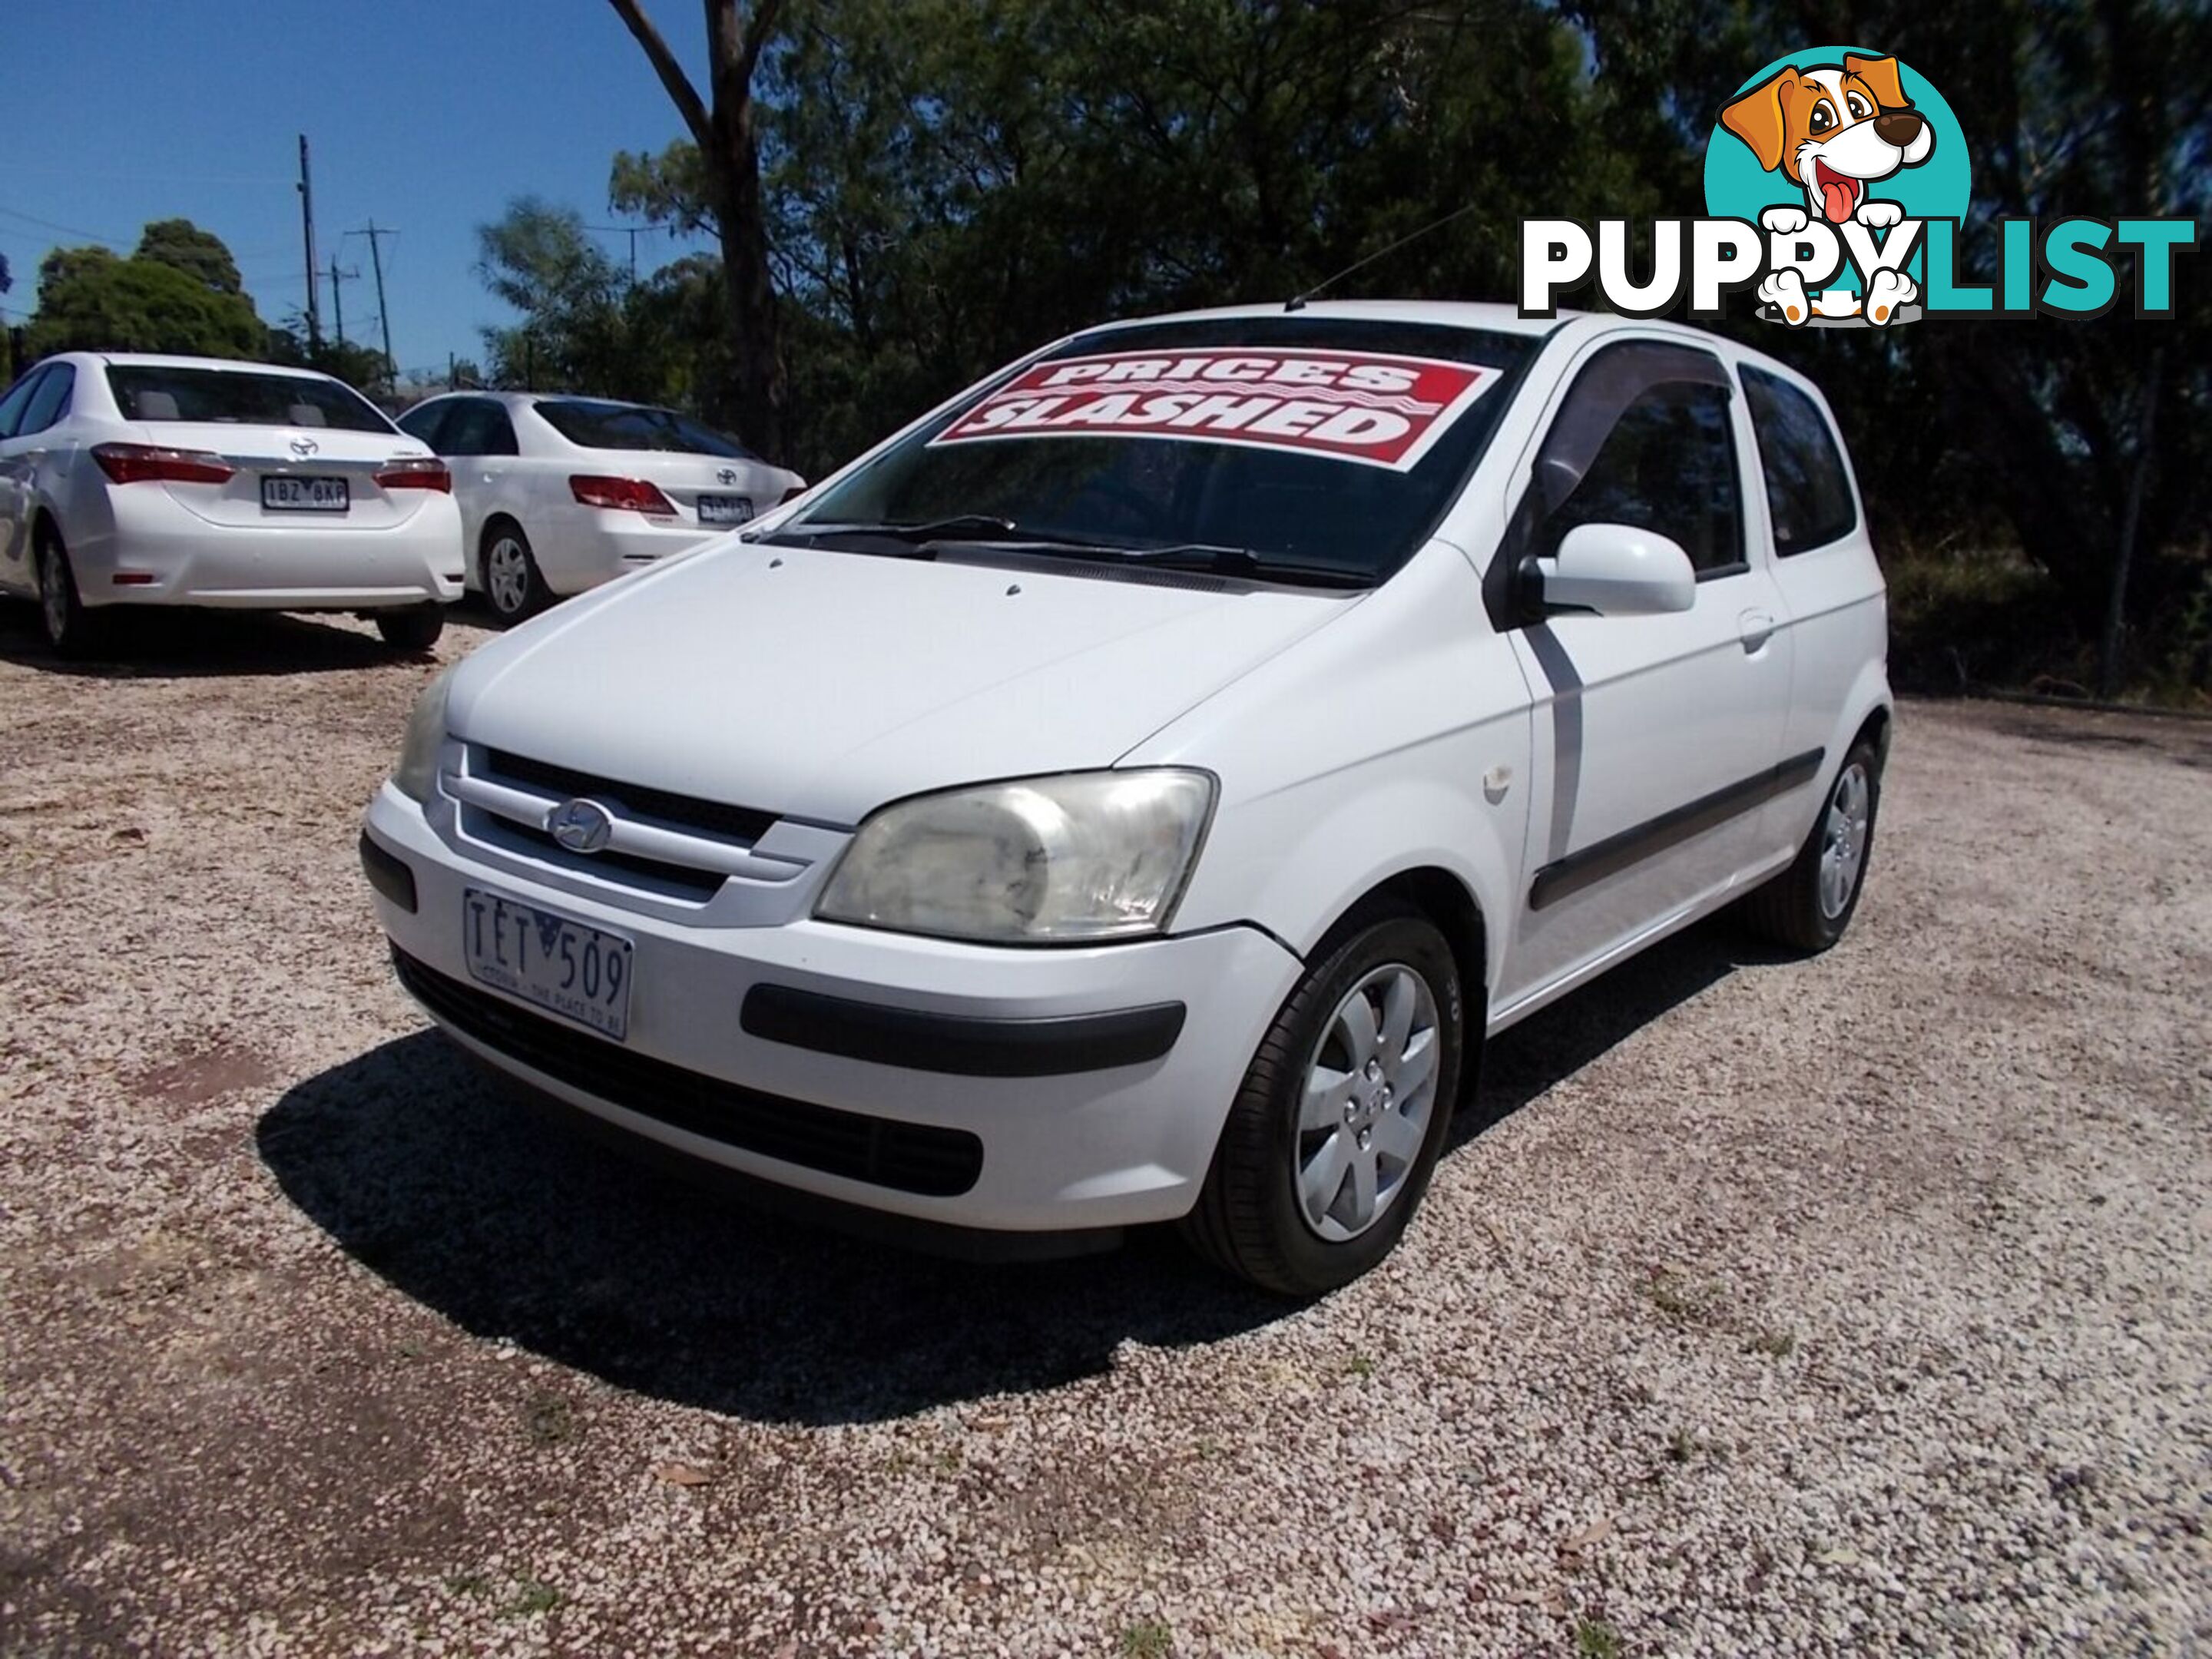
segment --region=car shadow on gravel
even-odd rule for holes
[[[1105,1371],[1123,1339],[1171,1346],[1206,1342],[1257,1327],[1294,1310],[1202,1269],[1168,1237],[1141,1234],[1119,1253],[1046,1263],[988,1266],[942,1261],[764,1216],[734,1197],[642,1166],[549,1118],[472,1065],[438,1033],[426,1031],[387,1043],[295,1086],[264,1115],[256,1132],[260,1155],[288,1196],[352,1255],[402,1291],[480,1338],[502,1340],[643,1395],[759,1420],[820,1425],[876,1420],[1003,1392],[1044,1389]]]
[[[503,1340],[637,1393],[758,1420],[820,1424],[877,1420],[996,1394],[1045,1389],[1104,1371],[1123,1339],[1171,1347],[1214,1341],[1286,1316],[1293,1308],[1210,1273],[1164,1230],[1139,1231],[1120,1253],[1048,1263],[986,1266],[939,1260],[763,1216],[739,1199],[641,1165],[545,1116],[428,1030],[387,1043],[292,1087],[259,1121],[258,1148],[285,1194],[351,1255],[403,1291],[482,1339]],[[1451,1146],[1458,1148],[1643,1026],[1750,962],[1780,960],[1722,925],[1707,925],[1623,966],[1596,993],[1572,997],[1527,1020],[1490,1046],[1479,1103],[1459,1114]]]
[[[293,614],[178,609],[110,613],[100,619],[105,631],[94,654],[79,660],[58,657],[48,645],[36,609],[27,605],[0,604],[0,660],[57,675],[97,679],[155,679],[269,676],[362,670],[410,659],[411,653],[395,650],[377,636]]]
[[[1749,935],[1727,915],[1710,919],[1634,957],[1589,984],[1524,1019],[1486,1045],[1477,1098],[1456,1115],[1446,1155],[1498,1123],[1639,1030],[1745,967],[1778,965],[1799,959],[1792,953]]]

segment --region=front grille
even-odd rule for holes
[[[684,897],[695,901],[709,900],[719,892],[726,878],[722,873],[609,849],[589,854],[572,854],[542,828],[487,813],[479,836],[497,846],[509,841],[518,844],[509,848],[532,856],[547,858],[564,867],[604,878],[611,869],[672,886]]]
[[[656,788],[623,782],[497,750],[483,750],[486,775],[495,781],[548,789],[562,797],[588,796],[623,806],[634,814],[710,836],[750,843],[757,841],[777,820],[775,813],[704,800]]]
[[[950,1198],[969,1190],[980,1176],[983,1149],[979,1137],[966,1131],[904,1123],[756,1091],[645,1056],[440,974],[394,948],[395,969],[403,986],[437,1017],[477,1042],[531,1068],[597,1097],[691,1133],[809,1169],[913,1194]]]

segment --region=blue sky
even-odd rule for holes
[[[0,244],[15,276],[0,313],[15,325],[33,307],[37,264],[52,246],[106,239],[128,252],[148,220],[183,216],[216,233],[231,246],[261,315],[280,322],[305,306],[297,173],[297,134],[310,138],[325,329],[331,325],[327,269],[333,250],[361,278],[342,285],[347,336],[375,343],[376,305],[367,240],[340,234],[371,221],[399,231],[383,243],[393,349],[403,372],[445,366],[447,352],[479,356],[478,327],[506,315],[474,276],[475,229],[523,193],[577,207],[592,224],[614,223],[605,201],[610,161],[617,149],[657,149],[680,135],[681,122],[641,52],[605,0],[8,0],[0,59]],[[647,9],[696,78],[703,78],[704,29],[698,0],[648,0]],[[671,237],[659,232],[637,238],[641,273],[672,256]],[[629,239],[610,233],[603,245],[626,261]]]

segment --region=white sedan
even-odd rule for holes
[[[400,428],[430,446],[453,466],[469,559],[466,580],[504,620],[521,619],[558,597],[571,595],[697,544],[782,502],[805,486],[798,475],[764,462],[729,437],[671,410],[592,398],[530,392],[457,392],[428,399],[400,416]]]
[[[41,361],[0,398],[0,590],[38,599],[50,643],[68,655],[88,648],[101,611],[121,605],[356,611],[373,617],[386,641],[406,650],[427,649],[442,630],[443,607],[462,594],[461,539],[447,467],[354,391],[326,374],[270,365],[179,356],[75,352]]]

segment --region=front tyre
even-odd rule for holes
[[[48,528],[40,534],[37,545],[36,567],[42,623],[49,644],[57,653],[66,658],[80,658],[90,653],[96,631],[93,617],[83,608],[69,558],[58,534]]]
[[[1366,1273],[1393,1249],[1421,1198],[1447,1133],[1463,1056],[1463,1004],[1455,962],[1443,935],[1418,912],[1394,908],[1342,930],[1295,988],[1262,1042],[1231,1110],[1197,1206],[1182,1225],[1187,1237],[1217,1265],[1267,1290],[1302,1298],[1322,1295]]]
[[[374,615],[374,623],[385,642],[398,650],[413,653],[429,653],[441,636],[445,624],[445,605],[434,602],[400,609],[379,611]]]
[[[1757,933],[1796,951],[1815,954],[1828,949],[1841,938],[1855,914],[1869,866],[1881,791],[1881,752],[1873,739],[1862,737],[1847,753],[1808,836],[1792,865],[1744,899],[1743,917]]]

